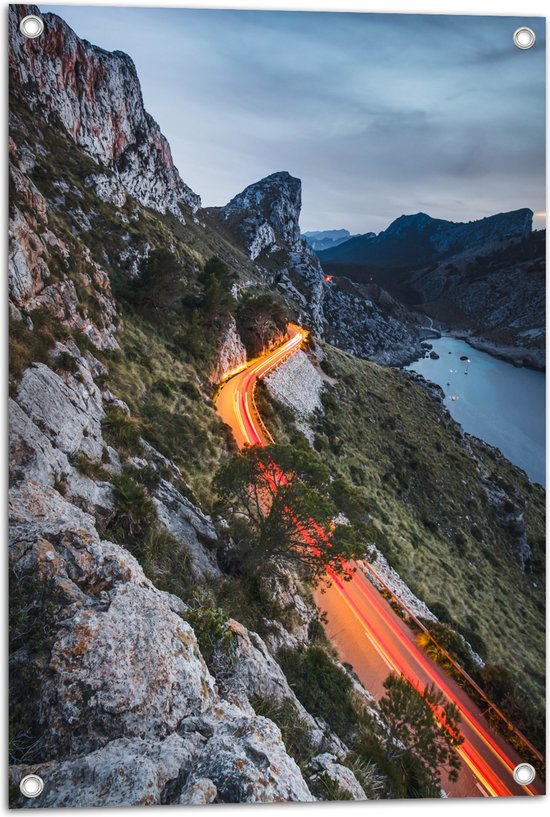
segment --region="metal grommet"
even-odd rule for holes
[[[44,24],[43,19],[35,15],[27,15],[21,20],[19,28],[22,34],[27,38],[34,39],[40,36],[44,30]]]
[[[44,783],[41,777],[35,774],[29,774],[22,778],[19,785],[21,793],[26,797],[31,798],[38,797],[42,792],[44,788]]]
[[[530,27],[523,26],[516,30],[513,35],[513,41],[516,47],[522,50],[530,49],[535,44],[536,38],[535,32]]]
[[[534,781],[536,774],[534,767],[528,763],[520,763],[514,768],[513,776],[516,783],[523,786],[528,786]]]

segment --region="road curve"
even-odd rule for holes
[[[216,398],[216,408],[223,421],[230,426],[239,448],[249,445],[258,445],[265,446],[268,442],[266,432],[254,407],[254,388],[258,379],[263,377],[287,358],[298,351],[307,336],[307,332],[294,324],[288,326],[288,340],[275,349],[252,361],[245,368],[226,381],[220,389]]]
[[[351,581],[345,582],[335,575],[328,590],[316,592],[317,606],[328,615],[328,634],[342,659],[352,665],[359,678],[376,697],[384,695],[383,681],[391,671],[402,673],[418,690],[431,683],[459,708],[464,742],[458,750],[463,764],[458,782],[453,784],[443,779],[444,790],[451,796],[519,796],[544,794],[544,784],[537,780],[529,787],[520,786],[513,780],[512,771],[522,759],[490,726],[477,706],[458,684],[417,645],[412,632],[359,569]],[[231,428],[238,446],[257,445],[265,446],[268,442],[267,433],[254,407],[254,387],[258,379],[264,376],[300,348],[307,335],[299,326],[291,325],[285,343],[251,362],[223,384],[216,399],[218,414]]]

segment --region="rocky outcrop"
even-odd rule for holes
[[[318,782],[324,774],[337,785],[340,791],[344,793],[348,799],[355,800],[367,800],[368,798],[364,790],[352,771],[347,767],[339,763],[336,757],[328,753],[324,753],[315,757],[310,761],[310,765],[315,771],[311,778],[311,784],[313,785]]]
[[[231,241],[241,247],[247,256],[256,262],[259,272],[272,287],[276,287],[295,313],[300,322],[312,328],[317,334],[345,351],[383,363],[400,365],[414,359],[420,348],[420,320],[378,287],[366,289],[346,279],[336,280],[326,276],[317,257],[306,241],[301,238],[299,228],[301,204],[301,181],[285,172],[278,172],[251,185],[222,208],[211,208],[205,211],[207,220]]]
[[[208,212],[219,216],[225,224],[226,229],[236,233],[239,240],[245,246],[250,258],[254,260],[263,252],[273,253],[282,248],[299,249],[301,244],[299,221],[301,206],[301,182],[285,171],[273,174],[249,186],[222,208],[211,208]]]
[[[162,479],[152,495],[159,519],[168,532],[180,541],[184,541],[190,557],[193,575],[195,580],[200,582],[220,576],[220,570],[216,561],[215,550],[219,543],[219,537],[210,519],[206,516],[177,490],[171,483]]]
[[[45,25],[44,34],[36,40],[26,38],[18,31],[19,20],[27,14],[41,14],[35,5],[10,6],[9,20],[11,89],[17,94],[24,93],[25,101],[53,123],[59,123],[73,140],[104,170],[89,176],[88,184],[94,187],[100,199],[122,205],[127,193],[145,206],[163,213],[170,212],[184,223],[186,210],[193,213],[200,207],[200,199],[181,179],[173,163],[170,148],[158,125],[144,109],[140,85],[134,64],[129,56],[118,51],[110,53],[80,39],[61,18],[52,14],[42,15]]]
[[[108,520],[113,510],[112,488],[106,481],[93,481],[73,466],[74,458],[81,454],[91,461],[102,462],[107,466],[117,459],[115,452],[111,452],[103,440],[101,422],[104,416],[101,394],[92,377],[93,356],[82,357],[76,344],[59,344],[51,357],[63,352],[74,361],[74,371],[56,371],[41,362],[30,367],[24,373],[15,398],[9,400],[9,456],[10,476],[13,481],[36,480],[46,486],[61,486],[68,498],[79,506],[99,519]]]
[[[252,703],[257,699],[269,702],[270,705],[285,703],[307,731],[308,737],[312,750],[323,751],[331,751],[341,758],[349,751],[338,737],[331,732],[325,723],[312,717],[298,700],[281,669],[269,651],[266,643],[257,633],[251,632],[238,622],[230,619],[227,624],[231,640],[231,653],[229,661],[219,654],[213,659],[217,666],[216,678],[224,692],[233,700],[247,700]]]
[[[98,349],[114,349],[119,347],[115,338],[117,319],[108,275],[92,258],[87,248],[79,248],[76,268],[71,278],[60,278],[61,269],[70,265],[71,251],[66,241],[59,238],[50,226],[50,212],[47,202],[27,174],[34,168],[34,155],[26,145],[17,146],[10,138],[10,182],[11,188],[9,230],[8,278],[10,317],[21,320],[24,315],[28,324],[33,325],[28,313],[41,308],[47,310],[52,318],[68,328],[77,329],[84,333]],[[77,284],[82,297],[77,294]]]
[[[323,378],[303,351],[298,351],[269,375],[265,379],[265,383],[273,396],[295,411],[297,427],[303,432],[310,442],[313,442],[314,433],[309,425],[308,420],[314,412],[322,410],[320,395],[324,384]]]
[[[11,774],[15,783],[32,770],[49,781],[44,793],[30,806],[126,805],[215,800],[219,802],[261,802],[313,799],[295,762],[287,755],[278,728],[267,719],[255,716],[250,707],[221,701],[213,679],[202,659],[192,627],[181,618],[182,605],[175,597],[157,590],[143,573],[138,563],[123,547],[100,539],[93,518],[75,507],[53,489],[28,479],[10,491],[10,563],[16,577],[34,575],[41,583],[53,582],[56,614],[50,625],[51,650],[47,671],[36,671],[40,718],[47,727],[42,729],[40,754],[51,759],[37,765],[12,767]],[[11,658],[18,665],[24,665],[27,659],[23,651]]]
[[[246,364],[247,360],[247,351],[238,332],[235,319],[231,316],[229,323],[217,352],[215,362],[209,377],[212,383],[220,383],[229,374],[237,370]]]

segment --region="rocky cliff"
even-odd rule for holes
[[[10,88],[25,99],[25,103],[55,125],[60,125],[79,146],[100,165],[102,171],[88,175],[87,183],[95,189],[100,199],[121,205],[128,194],[144,205],[160,212],[170,211],[181,221],[200,207],[200,199],[182,180],[173,163],[170,148],[158,125],[144,109],[140,85],[134,64],[129,56],[121,52],[106,52],[79,38],[62,19],[53,14],[42,15],[45,23],[45,34],[36,40],[25,38],[18,30],[19,21],[27,14],[40,13],[35,6],[19,5],[12,7],[9,18],[10,51],[9,56]]]
[[[278,290],[292,306],[298,319],[312,327],[315,332],[346,351],[384,363],[399,364],[412,360],[420,349],[421,319],[377,287],[367,290],[347,279],[332,279],[324,273],[317,257],[307,242],[300,235],[299,224],[301,205],[301,181],[286,172],[278,172],[249,186],[222,208],[209,208],[205,213],[206,220],[242,248],[255,264],[263,278]]]
[[[183,353],[182,314],[162,313],[154,324],[154,306],[136,316],[135,293],[147,258],[168,246],[177,271],[165,285],[182,286],[200,313],[200,271],[211,256],[222,255],[231,269],[236,293],[266,282],[265,273],[233,243],[189,217],[200,202],[179,179],[160,129],[144,111],[135,70],[128,56],[107,53],[79,39],[59,17],[44,14],[46,29],[38,44],[21,38],[18,19],[37,7],[10,7],[10,235],[9,256],[10,334],[10,591],[12,622],[10,649],[10,776],[15,807],[41,807],[299,801],[316,800],[309,782],[322,770],[357,796],[367,796],[345,762],[349,750],[320,717],[313,717],[299,702],[273,656],[280,650],[307,647],[315,608],[290,575],[283,585],[267,575],[264,595],[273,602],[266,640],[227,616],[221,618],[221,636],[212,652],[204,627],[220,613],[205,588],[227,583],[222,554],[231,546],[222,524],[216,526],[198,502],[228,444],[211,402],[211,383],[247,359],[232,313],[223,312],[203,333],[210,344],[205,357],[189,358]],[[286,707],[302,725],[312,765],[300,767],[273,719],[256,713],[259,695],[269,706]],[[265,210],[278,241],[291,243],[299,234],[276,205]],[[43,776],[47,787],[37,800],[23,800],[16,785],[31,770]],[[284,625],[272,611],[293,609]]]

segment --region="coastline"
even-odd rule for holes
[[[502,345],[502,346],[482,338],[472,335],[468,331],[447,329],[445,333],[452,337],[465,342],[469,345],[478,350],[510,363],[515,366],[530,368],[539,371],[545,372],[546,366],[545,349],[531,349],[524,347]]]

